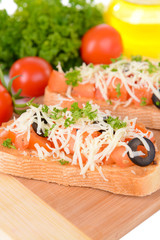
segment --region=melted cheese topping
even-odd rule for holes
[[[149,132],[151,134],[141,132],[140,130],[135,130],[136,118],[129,120],[127,116],[123,119],[127,126],[114,130],[111,125],[104,121],[104,118],[111,116],[109,111],[102,112],[99,106],[90,102],[93,111],[97,110],[97,115],[93,121],[86,117],[79,118],[75,123],[65,128],[64,125],[66,119],[68,118],[72,119],[72,114],[69,110],[61,112],[62,116],[61,118],[54,120],[51,117],[54,108],[61,110],[63,109],[58,105],[48,107],[48,112],[43,112],[43,105],[39,105],[39,107],[30,106],[30,108],[11,124],[6,127],[6,129],[19,134],[27,133],[27,138],[28,142],[30,138],[30,129],[33,122],[37,122],[37,132],[48,130],[48,140],[52,143],[52,147],[47,144],[48,148],[52,151],[48,151],[37,143],[35,145],[36,153],[40,159],[45,159],[48,157],[54,161],[58,161],[62,159],[80,167],[81,173],[84,177],[89,168],[92,172],[96,168],[104,179],[105,180],[100,166],[104,164],[104,158],[106,162],[113,150],[118,146],[124,146],[126,149],[126,153],[129,153],[130,157],[143,155],[141,151],[133,152],[125,140],[126,139],[139,138],[143,143],[145,148],[149,151],[149,146],[143,137],[153,137],[153,133]],[[73,154],[70,154],[71,148],[71,141]],[[101,134],[97,131],[101,130]],[[44,118],[47,123],[44,123]],[[99,133],[94,137],[97,132]]]
[[[121,104],[126,107],[132,103],[133,99],[140,103],[140,99],[135,95],[135,89],[145,88],[153,93],[160,99],[160,94],[159,90],[160,82],[160,68],[157,63],[153,63],[156,69],[151,74],[149,70],[150,66],[150,63],[146,61],[139,62],[135,61],[132,61],[124,59],[108,65],[105,70],[102,65],[96,65],[93,67],[84,63],[79,67],[75,67],[75,70],[79,70],[83,81],[78,84],[82,84],[91,83],[95,84],[95,87],[99,89],[101,94],[106,101],[109,99],[108,94],[108,88],[111,83],[115,87],[114,80],[118,77],[121,81],[121,85],[125,85],[124,86],[129,95],[129,99],[125,102],[120,102],[120,100],[115,100],[111,101],[115,104],[114,109]],[[71,97],[71,90],[73,88],[69,85],[67,92],[67,96]],[[62,70],[59,63],[58,69]],[[74,69],[70,69],[69,72],[70,72]]]

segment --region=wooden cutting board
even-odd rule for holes
[[[160,190],[150,196],[144,197],[130,197],[112,194],[104,191],[87,188],[58,186],[60,185],[52,183],[47,183],[40,181],[9,177],[0,175],[0,239],[10,239],[15,240],[28,239],[39,240],[43,239],[47,240],[58,239],[62,240],[63,239],[68,240],[74,239],[78,240],[83,239],[106,240],[117,240],[160,209]],[[160,148],[160,131],[154,131],[156,138],[158,147]]]
[[[42,181],[29,180],[17,178],[19,181],[61,214],[77,227],[88,236],[92,239],[99,240],[109,239],[114,240],[118,240],[127,233],[158,210],[160,209],[160,190],[150,196],[144,197],[131,197],[116,195],[103,191],[88,188],[72,187],[68,187],[60,186],[56,184],[41,182]],[[160,131],[154,131],[156,138],[158,147],[160,148]]]

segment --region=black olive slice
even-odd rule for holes
[[[160,99],[154,94],[153,93],[152,98],[153,104],[158,108],[160,109]],[[159,91],[160,91],[160,90],[159,89]]]
[[[35,122],[33,122],[32,125],[32,127],[36,134],[42,137],[46,137],[44,135],[44,131],[43,133],[42,129],[40,129],[40,133],[37,132],[38,124]],[[41,120],[42,121],[46,124],[47,124],[46,118],[45,120],[42,116]],[[40,113],[41,117],[42,115],[42,113]],[[36,115],[35,113],[34,116]],[[37,117],[36,118],[37,120]]]
[[[133,163],[139,166],[143,166],[141,167],[147,166],[153,162],[155,157],[155,148],[153,143],[148,139],[144,137],[145,141],[148,143],[150,150],[151,151],[147,151],[147,155],[148,156],[144,157],[137,156],[133,158],[130,157],[129,153],[127,153],[129,158],[130,158]],[[133,139],[128,142],[128,146],[133,150],[131,151],[137,151],[137,147],[140,145],[144,146],[142,142],[137,138],[135,138]]]

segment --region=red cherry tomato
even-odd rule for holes
[[[105,24],[101,24],[92,28],[88,31],[85,34],[82,39],[81,49],[80,50],[82,59],[88,64],[90,63],[97,64],[107,64],[111,63],[111,58],[115,58],[119,57],[122,53],[123,49],[121,37],[117,30],[110,26]]]
[[[0,124],[1,126],[2,122],[4,122],[8,121],[12,116],[13,112],[13,108],[12,99],[10,95],[6,89],[1,85],[0,86]]]
[[[12,86],[15,92],[19,91],[18,90],[18,89],[22,89],[22,91],[21,95],[23,96],[32,97],[36,96],[34,97],[40,96],[44,94],[44,90],[47,85],[49,77],[52,71],[52,66],[45,60],[39,57],[26,57],[16,61],[11,67],[9,74],[10,79],[15,76],[17,75],[21,75],[21,76],[15,79]]]

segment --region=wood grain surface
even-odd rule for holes
[[[160,191],[146,197],[130,197],[112,194],[104,191],[87,188],[73,187],[68,187],[60,186],[56,184],[41,182],[42,181],[29,180],[18,178],[18,180],[31,190],[38,196],[55,209],[70,221],[74,224],[82,231],[92,239],[97,240],[118,240],[124,235],[150,216],[158,210],[160,209]],[[154,131],[157,142],[158,147],[160,147],[160,136],[159,131]]]
[[[26,188],[18,181],[14,178],[6,175],[0,174],[0,240],[6,240],[10,239],[15,240],[54,240],[58,239],[67,240],[73,240],[77,239],[86,240],[90,239],[77,228],[70,223],[63,217],[40,199],[34,194]]]

